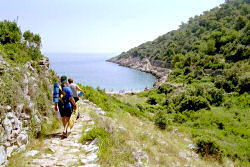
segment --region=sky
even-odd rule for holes
[[[193,17],[222,4],[226,0],[1,0],[0,11],[0,22],[6,19],[12,21],[17,20],[19,26],[23,32],[29,30],[34,33],[38,33],[42,39],[42,53],[52,53],[56,52],[63,53],[121,53],[148,41],[151,41],[164,34],[172,30],[178,29],[182,22],[186,23],[190,17]]]

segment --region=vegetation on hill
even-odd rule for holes
[[[167,33],[159,37],[153,41],[147,42],[126,52],[124,52],[119,56],[120,58],[133,57],[148,58],[151,60],[159,60],[171,63],[172,67],[181,68],[181,66],[190,66],[195,70],[204,71],[204,69],[223,69],[228,62],[236,62],[240,60],[245,60],[249,58],[249,19],[250,15],[249,14],[250,8],[248,0],[229,0],[225,3],[209,11],[204,12],[203,15],[197,16],[189,19],[188,23],[182,23],[179,29]],[[215,65],[211,67],[211,63]]]
[[[250,126],[249,122],[250,118],[250,67],[249,63],[250,53],[250,49],[249,45],[250,41],[250,5],[248,0],[228,0],[222,5],[193,18],[189,19],[188,23],[183,23],[178,30],[171,31],[151,42],[148,42],[121,54],[118,58],[123,59],[131,57],[136,57],[142,59],[147,58],[152,62],[156,60],[171,64],[172,71],[168,78],[167,83],[156,89],[140,93],[137,96],[147,100],[144,102],[141,101],[136,104],[132,103],[126,103],[121,105],[129,106],[129,111],[136,111],[141,116],[147,113],[154,113],[154,117],[149,117],[159,128],[168,130],[175,126],[191,135],[198,146],[198,151],[201,156],[208,157],[222,161],[226,157],[231,158],[237,165],[242,166],[249,165],[250,159],[250,147],[249,143],[250,131]],[[105,97],[106,105],[116,104],[110,101],[114,97]],[[117,109],[117,105],[112,106]]]
[[[56,80],[55,73],[49,68],[45,57],[41,53],[40,49],[41,45],[41,39],[38,34],[34,34],[29,31],[22,33],[20,29],[17,25],[15,21],[9,21],[5,20],[0,23],[0,95],[0,106],[2,106],[0,116],[0,121],[1,123],[4,119],[7,109],[4,109],[5,106],[10,106],[13,111],[18,115],[18,112],[28,111],[27,112],[32,115],[38,115],[49,116],[49,111],[52,104],[52,93],[52,82]],[[35,126],[41,127],[40,123],[36,122],[32,119],[30,124],[24,126],[30,126],[29,135],[36,135],[39,131],[39,127],[37,132]],[[40,114],[35,113],[38,111]],[[42,117],[38,119],[43,119]]]
[[[250,96],[247,92],[241,95],[237,93],[228,94],[224,95],[219,92],[215,93],[211,93],[217,88],[201,87],[206,85],[191,85],[181,91],[170,85],[164,85],[156,89],[132,95],[108,95],[102,90],[98,89],[96,90],[87,86],[81,87],[86,93],[85,98],[93,102],[106,111],[106,115],[112,118],[115,117],[121,113],[128,113],[142,120],[147,120],[153,123],[163,131],[171,131],[177,128],[190,136],[198,147],[197,151],[201,156],[207,159],[218,160],[216,161],[224,165],[227,161],[227,158],[231,159],[238,166],[245,166],[249,164],[249,134],[250,136],[249,125],[250,113],[249,106]],[[198,92],[195,88],[197,86],[200,87]],[[146,132],[150,127],[144,127]],[[134,101],[135,97],[141,100]]]

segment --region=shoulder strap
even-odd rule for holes
[[[67,94],[62,90],[62,86],[60,85],[59,84],[59,89],[61,93],[62,96],[65,96]]]

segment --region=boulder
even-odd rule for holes
[[[3,146],[8,147],[10,146],[10,142],[7,141],[3,143]]]
[[[26,145],[23,145],[17,149],[17,152],[20,152],[25,150],[26,149]]]
[[[11,157],[12,152],[14,152],[17,148],[17,146],[13,146],[11,147],[7,147],[6,151],[7,157]]]
[[[23,85],[23,88],[22,86],[23,90],[23,94],[26,95],[28,94],[28,89],[29,87],[28,86],[29,80],[26,74],[24,74],[23,83],[22,81]]]
[[[119,125],[118,130],[122,132],[126,132],[127,130],[127,129],[121,126],[120,127]]]
[[[3,122],[3,124],[5,131],[6,136],[9,141],[11,138],[12,124],[12,123],[6,116]]]
[[[0,165],[4,164],[5,160],[6,162],[7,157],[4,147],[5,146],[0,146]]]
[[[11,110],[11,108],[8,104],[7,106],[0,106],[0,110],[4,110],[9,111]]]
[[[15,112],[18,117],[20,117],[20,113],[22,112],[24,105],[25,104],[18,104],[15,109]]]
[[[7,118],[11,120],[12,118],[13,120],[15,116],[13,112],[8,112],[6,116]]]
[[[32,150],[28,152],[25,154],[26,157],[31,156],[33,157],[34,156],[40,152],[37,150]]]
[[[19,135],[17,138],[17,142],[19,146],[25,145],[28,144],[28,136],[24,131],[20,134]]]
[[[14,119],[14,122],[13,129],[19,131],[18,133],[20,133],[20,132],[22,128],[22,123],[19,119],[18,120],[16,116]]]
[[[45,57],[39,61],[39,65],[42,67],[50,68],[49,67],[49,63],[50,65],[49,60],[49,58]]]

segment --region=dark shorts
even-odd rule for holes
[[[60,111],[61,117],[70,117],[72,113],[72,108],[66,108],[58,110]]]
[[[80,99],[77,97],[73,97],[75,101],[75,103]],[[74,107],[72,103],[70,101],[72,108],[71,108],[73,112],[74,108]]]
[[[79,97],[73,97],[76,103],[79,99]]]

